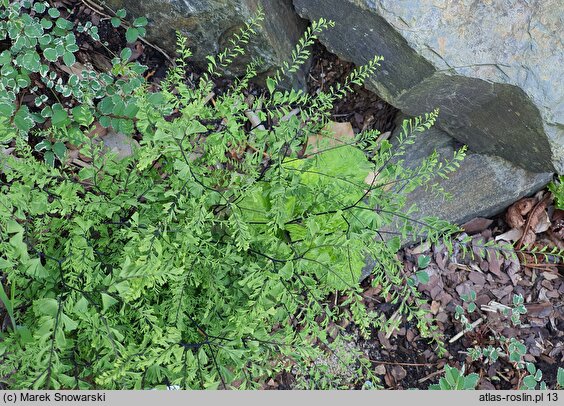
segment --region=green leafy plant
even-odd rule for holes
[[[133,134],[133,120],[136,114],[136,106],[133,96],[133,91],[144,83],[140,75],[146,68],[136,62],[128,62],[132,51],[126,47],[119,55],[114,55],[112,71],[99,73],[78,64],[75,55],[79,49],[74,32],[74,23],[63,17],[59,8],[50,6],[48,2],[28,0],[12,2],[8,0],[1,0],[0,5],[0,40],[7,40],[10,46],[0,51],[0,112],[24,139],[35,126],[46,123],[52,130],[52,135],[63,145],[68,142],[78,145],[85,141],[85,129],[89,124],[82,121],[86,113],[99,121],[102,126],[111,127],[125,134]],[[144,26],[148,22],[142,18],[134,20],[133,27],[127,28],[127,38],[133,40],[144,33]],[[100,40],[96,27],[89,22],[76,28],[77,32],[90,35],[95,42]],[[20,102],[23,94],[35,95],[35,102],[31,109]],[[82,117],[73,117],[74,109],[67,107],[70,98],[79,103]],[[34,83],[33,77],[38,77],[44,85],[40,87]],[[125,18],[125,11],[119,10],[118,14]],[[53,65],[59,65],[59,72],[52,69]],[[6,142],[10,140],[6,135],[0,142]],[[52,163],[52,154],[47,155]]]
[[[554,194],[557,207],[564,210],[564,176],[559,176],[557,181],[551,182],[548,186],[549,190]]]
[[[403,123],[398,148],[387,142],[377,143],[377,131],[365,132],[350,140],[333,139],[326,126],[332,104],[375,72],[381,57],[355,69],[344,83],[312,97],[301,91],[275,89],[281,78],[301,65],[316,34],[332,23],[319,19],[299,42],[292,60],[268,81],[269,93],[251,99],[242,92],[256,73],[257,61],[250,64],[245,75],[212,103],[213,81],[243,50],[262,15],[249,22],[222,53],[209,58],[208,70],[195,85],[184,79],[190,53],[179,36],[179,59],[158,92],[150,93],[138,70],[128,63],[127,50],[115,60],[111,75],[92,74],[101,80],[99,93],[85,91],[83,100],[70,110],[52,105],[48,111],[54,135],[78,131],[73,141],[92,163],[78,170],[39,163],[11,120],[0,119],[0,133],[16,146],[12,156],[0,155],[0,265],[13,293],[10,299],[12,326],[0,343],[0,377],[11,388],[56,388],[252,388],[284,369],[311,379],[303,381],[311,387],[341,385],[336,377],[324,381],[317,362],[329,352],[342,354],[335,346],[347,338],[329,342],[325,328],[340,317],[342,306],[348,306],[352,319],[366,336],[371,328],[394,329],[399,322],[365,310],[359,280],[366,258],[374,258],[373,281],[398,309],[398,314],[416,323],[423,337],[433,341],[440,352],[443,340],[422,305],[424,301],[412,280],[403,275],[397,253],[404,237],[437,240],[459,229],[435,218],[410,220],[415,208],[404,209],[407,193],[455,170],[464,156],[464,148],[447,161],[433,154],[418,168],[407,169],[401,159],[406,146],[435,123],[436,111]],[[119,160],[83,133],[92,132],[98,123],[130,135],[134,130],[141,140],[132,155]],[[336,358],[360,385],[367,380],[378,385],[366,360],[340,356]],[[48,161],[63,154],[55,135],[39,145]],[[341,307],[327,302],[325,298],[336,292],[344,299]],[[385,227],[393,224],[397,230],[384,239]],[[13,19],[21,21],[20,8],[12,8]],[[459,385],[459,379],[450,371],[448,379]]]
[[[500,359],[505,359],[512,364],[520,377],[519,389],[532,390],[536,389],[539,384],[541,390],[547,389],[547,385],[542,379],[542,371],[537,369],[533,363],[524,361],[527,353],[527,349],[526,345],[515,337],[509,338],[494,332],[493,337],[495,341],[494,345],[480,346],[475,346],[467,350],[468,355],[472,361],[481,361],[487,364],[492,364],[496,362]],[[521,316],[527,313],[522,295],[516,293],[512,300],[513,307],[497,304],[496,309],[509,318],[514,326],[521,326]],[[456,311],[455,318],[459,318],[465,327],[466,331],[470,331],[472,327],[465,315],[465,311],[461,306],[457,306]],[[462,295],[462,298],[468,305],[467,309],[469,313],[477,310],[477,306],[473,306],[476,295],[472,290],[468,295]],[[492,311],[493,307],[487,305],[488,311]]]
[[[440,377],[439,384],[433,384],[429,386],[429,389],[434,390],[473,390],[475,389],[479,379],[479,375],[475,373],[465,375],[465,370],[464,365],[460,370],[456,368],[445,365],[444,370],[444,377]]]
[[[61,142],[56,142],[52,143],[51,141],[45,139],[39,143],[35,147],[35,151],[44,151],[44,158],[46,163],[51,166],[54,166],[55,162],[55,157],[62,161],[64,160],[66,149],[65,145]]]

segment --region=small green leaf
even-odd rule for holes
[[[52,123],[53,126],[57,127],[61,127],[69,123],[68,114],[63,108],[56,108],[58,109],[53,108],[53,115],[51,119]]]
[[[527,388],[532,389],[536,388],[537,382],[534,377],[535,376],[528,375],[523,379],[523,383]]]
[[[71,109],[74,121],[83,126],[88,126],[92,123],[94,119],[91,110],[87,106],[83,105],[75,106],[72,110]]]
[[[464,378],[464,390],[474,390],[477,384],[479,379],[479,375],[475,373],[472,373],[465,377]]]
[[[11,63],[12,59],[12,55],[11,54],[8,50],[5,50],[0,53],[0,65],[3,65]]]
[[[50,141],[46,140],[43,140],[36,144],[34,148],[36,151],[49,150],[50,150],[52,145]]]
[[[45,4],[41,2],[40,2],[33,4],[33,10],[40,14],[45,12],[46,8]]]
[[[559,388],[564,389],[564,368],[560,367],[559,366],[557,373],[557,384],[561,387]]]
[[[46,164],[51,167],[54,167],[55,159],[54,153],[51,151],[49,150],[44,153],[44,159]]]
[[[14,116],[14,123],[18,129],[26,133],[35,125],[33,120],[31,117],[29,110],[27,106],[22,106]]]
[[[431,260],[431,256],[421,255],[418,258],[418,267],[421,269],[427,268]]]
[[[111,122],[112,122],[111,118],[107,116],[102,116],[99,118],[99,122],[103,127],[107,128],[111,126]]]
[[[76,61],[74,54],[70,52],[65,52],[63,56],[63,60],[66,66],[73,66]]]
[[[122,19],[125,18],[127,13],[125,9],[120,9],[116,11],[116,16]]]
[[[43,108],[40,113],[42,117],[47,118],[52,117],[53,113],[51,106],[47,106]]]
[[[9,234],[13,234],[24,231],[24,229],[19,223],[12,219],[11,219],[7,222],[6,229],[7,233]]]
[[[43,52],[44,55],[47,60],[51,62],[55,62],[58,58],[58,56],[56,50],[53,48],[46,48]]]
[[[58,18],[60,15],[59,9],[52,7],[48,9],[48,14],[53,18]]]
[[[416,273],[417,278],[421,284],[427,284],[429,281],[429,276],[426,271],[422,270],[417,272]]]
[[[56,20],[55,25],[62,30],[68,30],[73,28],[74,24],[68,20],[64,18],[61,17]]]
[[[132,54],[132,50],[129,48],[125,48],[121,51],[120,56],[121,60],[127,62],[131,56]]]
[[[117,17],[112,17],[110,21],[111,21],[112,26],[115,28],[119,27],[121,24],[121,20]]]
[[[276,84],[275,80],[271,78],[267,78],[266,80],[266,84],[268,89],[271,94],[273,94],[276,86]]]
[[[102,99],[98,106],[99,111],[103,114],[106,115],[112,114],[114,109],[114,103],[111,97],[104,97],[106,98]]]
[[[123,115],[130,118],[134,118],[139,110],[137,106],[134,102],[129,102],[131,103],[127,104],[124,110]]]
[[[47,18],[42,18],[40,22],[41,26],[45,29],[51,29],[53,25],[53,21]]]
[[[74,43],[72,43],[65,46],[65,47],[68,53],[69,52],[74,53],[78,51],[79,49],[79,47]]]
[[[65,332],[66,331],[71,331],[75,330],[78,326],[78,323],[75,321],[71,319],[65,314],[61,314],[61,318],[63,322]]]
[[[138,17],[140,18],[136,18],[133,22],[133,26],[136,27],[143,27],[147,25],[148,23],[148,19],[145,17]]]
[[[62,142],[58,142],[60,141],[53,143],[53,147],[52,149],[54,153],[60,161],[63,161],[65,156],[66,150],[67,150],[65,144]]]
[[[59,309],[59,304],[57,300],[52,298],[45,298],[41,299],[35,299],[34,305],[37,311],[41,314],[47,315],[52,317],[56,317]]]
[[[285,280],[290,280],[292,277],[294,273],[293,264],[292,262],[287,262],[279,271],[280,277],[284,279]]]
[[[103,310],[105,311],[109,308],[118,303],[118,300],[117,300],[111,296],[105,293],[103,293],[101,294]]]
[[[10,103],[0,102],[0,116],[7,117],[11,117],[15,109],[15,107],[13,103]]]
[[[138,37],[139,33],[138,29],[130,27],[126,31],[126,39],[127,43],[132,43],[136,41]]]

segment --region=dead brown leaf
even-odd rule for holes
[[[495,241],[504,240],[502,241],[514,242],[518,240],[523,236],[523,232],[521,228],[512,228],[512,229],[500,235],[495,237]]]
[[[392,367],[391,372],[392,376],[393,376],[395,381],[398,382],[402,380],[406,377],[407,373],[403,367],[399,365],[397,365]]]
[[[308,137],[308,144],[313,147],[311,151],[313,153],[317,152],[321,149],[329,147],[333,147],[351,142],[355,136],[351,123],[347,122],[339,123],[341,122],[329,122],[324,128],[323,133],[314,135]]]
[[[476,217],[462,225],[462,229],[468,234],[470,235],[474,234],[479,233],[488,228],[493,222],[493,220],[485,218],[480,217]]]
[[[513,228],[519,228],[525,226],[525,216],[530,212],[537,202],[535,198],[523,198],[512,205],[508,209],[506,215],[506,220],[509,226]]]

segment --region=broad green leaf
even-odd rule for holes
[[[22,106],[17,112],[14,117],[14,123],[18,129],[25,133],[35,126],[33,119],[31,117],[29,110],[27,106]]]
[[[16,221],[12,219],[11,219],[7,221],[6,229],[7,233],[12,234],[22,232],[24,232],[24,228]]]
[[[57,52],[56,52],[55,48],[46,48],[43,52],[44,55],[47,60],[51,62],[55,62],[58,58]]]
[[[106,311],[111,307],[117,303],[118,303],[118,300],[117,300],[111,296],[105,293],[103,293],[101,294],[102,302],[102,306],[104,311]]]
[[[48,14],[53,18],[58,18],[60,15],[60,13],[58,9],[54,7],[50,7],[48,10]]]
[[[270,93],[273,94],[276,86],[276,84],[275,80],[271,78],[267,78],[266,81],[267,87]]]
[[[431,260],[431,257],[426,255],[420,255],[418,258],[418,267],[421,269],[427,268]]]
[[[136,41],[138,37],[139,33],[138,29],[130,27],[126,31],[126,40],[128,43],[132,43]]]
[[[429,277],[426,271],[422,270],[417,272],[416,273],[417,278],[421,284],[427,284],[429,281]]]
[[[74,54],[71,52],[65,52],[63,55],[63,60],[65,64],[66,65],[70,67],[70,66],[74,65],[74,64],[76,61]]]
[[[61,127],[66,125],[70,123],[70,120],[69,120],[67,111],[61,106],[57,104],[52,107],[52,110],[53,114],[51,118],[52,125],[56,127]]]
[[[59,310],[59,303],[56,299],[50,298],[43,298],[39,299],[36,299],[34,303],[34,307],[39,314],[47,315],[52,317],[56,317]]]

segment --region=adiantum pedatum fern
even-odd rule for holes
[[[432,155],[416,170],[403,167],[401,156],[416,135],[430,127],[438,116],[436,111],[404,123],[398,147],[376,142],[377,132],[360,133],[355,139],[336,144],[324,129],[330,106],[350,89],[352,84],[360,84],[378,69],[380,57],[353,71],[345,83],[315,97],[298,90],[277,91],[279,80],[305,60],[308,46],[318,30],[333,24],[320,19],[299,43],[291,61],[267,81],[269,92],[250,100],[242,92],[260,65],[256,60],[249,65],[246,75],[220,96],[214,97],[212,79],[240,55],[262,16],[258,14],[219,56],[209,58],[208,70],[199,83],[190,83],[184,75],[190,53],[179,36],[179,60],[158,92],[150,93],[147,86],[138,86],[77,106],[82,131],[90,131],[100,121],[114,110],[133,103],[134,125],[142,140],[132,156],[117,160],[109,152],[101,156],[100,146],[85,136],[79,148],[93,162],[79,171],[69,167],[54,168],[37,161],[9,119],[0,120],[0,134],[16,143],[13,154],[0,154],[0,269],[6,277],[3,299],[12,324],[0,342],[0,378],[10,388],[95,388],[120,389],[177,386],[181,388],[256,388],[267,377],[287,368],[300,376],[323,376],[325,366],[314,362],[325,354],[318,342],[331,348],[325,327],[342,316],[342,310],[326,300],[329,294],[338,293],[364,336],[373,328],[392,329],[399,320],[365,310],[359,280],[366,258],[374,258],[373,281],[397,307],[396,315],[415,321],[423,336],[435,341],[438,350],[442,350],[441,338],[425,310],[413,279],[405,277],[396,254],[404,237],[437,239],[458,229],[435,218],[413,222],[404,210],[406,193],[456,169],[465,152],[459,150],[449,162]],[[348,356],[360,384],[367,380],[378,386],[367,359]],[[309,381],[308,387],[332,387],[332,382]],[[128,82],[142,80],[134,71],[128,71]],[[43,143],[44,149],[57,154],[56,145]],[[250,115],[260,124],[247,127]],[[382,231],[394,222],[397,232]],[[320,140],[313,146],[308,141],[313,134]],[[130,128],[116,120],[116,127],[126,130]],[[389,186],[397,187],[398,193],[388,192]]]

